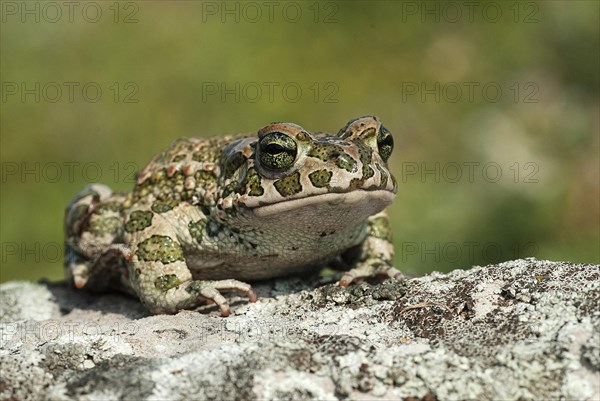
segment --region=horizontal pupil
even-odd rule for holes
[[[267,153],[273,154],[277,154],[286,151],[286,149],[280,145],[275,143],[270,143],[272,144],[268,144],[264,149]]]

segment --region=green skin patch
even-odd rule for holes
[[[201,219],[203,220],[199,220],[196,222],[190,222],[188,225],[189,230],[190,234],[196,241],[199,245],[202,241],[203,235],[207,224],[207,220],[205,219]]]
[[[181,282],[175,273],[162,276],[158,277],[154,282],[155,288],[163,292],[175,287],[182,283]]]
[[[307,155],[308,156],[317,158],[323,161],[335,160],[337,166],[351,173],[356,167],[356,162],[353,158],[346,154],[343,148],[339,145],[327,143],[314,143]]]
[[[192,281],[188,287],[186,288],[186,292],[190,293],[191,294],[198,294],[201,292],[202,288],[202,284],[198,281]]]
[[[388,219],[383,217],[379,217],[369,221],[369,225],[370,229],[369,231],[369,235],[374,237],[379,238],[386,240],[391,243],[392,241],[392,230]]]
[[[372,161],[372,154],[370,149],[367,145],[357,142],[356,144],[358,148],[359,152],[359,156],[362,166],[362,177],[352,179],[349,188],[354,189],[361,187],[363,183],[374,175],[374,170],[369,166]]]
[[[318,188],[328,187],[332,177],[333,173],[325,169],[321,169],[323,170],[318,170],[310,173],[308,177],[313,185]]]
[[[152,224],[153,213],[150,211],[137,210],[131,213],[129,221],[125,224],[125,229],[128,233],[132,233],[136,232],[141,231],[148,227]]]
[[[230,182],[230,183],[226,185],[221,196],[223,198],[227,197],[228,196],[235,191],[237,187],[236,182]]]
[[[115,216],[111,217],[94,216],[95,218],[91,219],[89,227],[89,232],[96,236],[100,237],[109,234],[115,236],[118,234],[121,223],[121,219]]]
[[[264,190],[261,185],[262,180],[260,176],[254,168],[249,168],[243,183],[242,184],[242,189],[249,188],[248,195],[251,196],[260,196],[264,194]]]
[[[360,160],[362,164],[362,170],[363,176],[362,178],[363,182],[370,178],[374,175],[374,170],[369,166],[372,161],[372,152],[370,148],[363,144],[357,144],[359,150],[359,154]]]
[[[184,261],[183,251],[180,245],[169,236],[154,235],[139,244],[136,254],[139,259],[145,261],[151,261],[160,262],[167,264],[179,261]]]
[[[118,202],[107,202],[102,204],[94,211],[97,213],[103,213],[108,211],[119,212],[121,211],[122,205]]]
[[[302,186],[300,182],[300,172],[298,171],[282,179],[275,181],[274,185],[276,189],[281,195],[285,197],[293,195],[298,193],[302,191]]]
[[[381,176],[380,183],[380,187],[385,188],[387,185],[388,180],[388,176],[384,169],[378,164],[376,164],[376,167],[380,173],[380,178]]]
[[[155,201],[151,206],[152,211],[155,213],[159,214],[167,212],[171,210],[180,203],[178,202],[180,201],[173,200],[169,200],[171,201]]]
[[[135,188],[134,197],[133,201],[135,202],[140,199],[147,197],[151,193],[156,191],[162,193],[176,193],[173,189],[176,185],[183,185],[185,178],[181,172],[176,173],[173,177],[167,177],[164,168]]]
[[[194,175],[194,179],[196,180],[197,184],[205,184],[216,181],[216,177],[215,176],[212,172],[202,170],[198,170]]]

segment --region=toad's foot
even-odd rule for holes
[[[222,316],[230,316],[230,311],[228,302],[226,299],[221,293],[221,291],[237,291],[246,294],[250,302],[257,302],[257,295],[249,284],[237,280],[229,279],[228,280],[208,281],[193,281],[186,289],[186,291],[192,294],[197,294],[197,296],[205,300],[214,302],[220,309]]]
[[[229,306],[228,302],[221,292],[237,291],[245,294],[248,298],[250,302],[256,302],[257,297],[254,291],[250,285],[246,283],[232,279],[212,281],[193,280],[183,281],[179,281],[175,275],[167,275],[157,278],[155,284],[164,291],[143,291],[139,293],[140,298],[151,313],[156,314],[164,313],[169,314],[174,314],[183,309],[192,309],[197,307],[206,302],[216,304],[220,309],[222,316],[229,316],[231,312]]]
[[[349,253],[357,253],[356,262],[355,267],[345,273],[339,281],[340,286],[345,287],[363,278],[372,277],[380,275],[395,279],[401,279],[402,273],[393,266],[393,262],[394,250],[392,242],[392,235],[389,221],[384,211],[368,218],[368,238],[357,248],[348,250]]]
[[[339,286],[346,287],[353,283],[359,281],[359,279],[381,275],[395,279],[399,279],[403,276],[402,273],[393,266],[383,263],[367,263],[369,264],[364,264],[347,272],[345,272],[339,282]]]

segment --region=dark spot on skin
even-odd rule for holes
[[[353,178],[350,182],[350,183],[348,187],[351,191],[352,190],[359,188],[362,183],[362,180],[357,178]]]
[[[118,202],[106,202],[96,207],[95,212],[98,213],[103,213],[108,211],[119,212],[122,210],[122,204]]]
[[[186,156],[185,154],[178,154],[180,155],[176,155],[172,160],[172,162],[178,162],[183,160],[187,157]]]
[[[359,156],[362,166],[362,177],[352,179],[349,186],[349,189],[355,189],[360,188],[365,181],[374,176],[374,171],[370,164],[372,161],[372,152],[370,148],[365,144],[359,141],[354,141],[359,151]]]
[[[328,187],[332,177],[333,173],[330,171],[324,169],[318,170],[313,172],[309,174],[309,178],[312,184],[317,188]]]
[[[109,217],[93,216],[88,229],[90,232],[96,236],[102,236],[108,234],[113,236],[117,236],[121,227],[121,219],[115,216]]]
[[[185,289],[188,293],[196,295],[201,293],[202,290],[205,285],[202,281],[192,281]]]
[[[370,165],[372,161],[372,153],[371,149],[367,146],[359,142],[358,146],[360,159],[362,164],[362,169],[363,175],[362,179],[365,181],[373,176],[374,172]]]
[[[327,235],[326,232],[322,232],[321,234],[320,232],[320,237],[323,237]]]
[[[220,227],[218,223],[213,220],[209,220],[211,221],[208,221],[207,229],[207,233],[209,237],[214,237],[218,235],[222,228]]]
[[[244,191],[248,188],[248,196],[259,196],[263,195],[264,191],[261,185],[262,180],[260,176],[254,168],[249,168],[245,178],[241,185],[241,190]]]
[[[368,125],[362,120],[359,124],[354,125],[352,129],[350,128],[353,124],[362,119],[370,120],[374,124],[378,124],[378,119],[373,116],[360,116],[362,117],[355,118],[347,122],[347,124],[339,131],[337,135],[345,139],[347,138],[354,137],[359,131],[363,131],[360,129]]]
[[[152,224],[153,215],[155,215],[150,211],[136,210],[131,213],[129,220],[125,225],[125,230],[130,233],[141,231],[148,227]]]
[[[345,153],[343,148],[339,145],[325,142],[314,142],[307,156],[313,157],[325,161],[335,160],[336,166],[345,170],[351,173],[356,167],[356,163],[354,159]]]
[[[231,155],[222,163],[224,167],[223,168],[223,174],[224,178],[229,179],[246,161],[246,159],[242,153],[238,151]]]
[[[188,228],[191,236],[195,239],[199,245],[202,241],[203,236],[207,222],[207,220],[203,219],[202,219],[195,222],[191,222],[188,224]]]
[[[179,243],[168,236],[154,235],[139,244],[136,254],[140,260],[147,261],[155,261],[167,264],[184,260],[183,251]]]
[[[388,176],[384,169],[378,164],[376,164],[376,168],[377,168],[380,174],[380,187],[385,188],[387,185],[388,180]]]
[[[167,212],[171,210],[180,203],[176,200],[169,200],[167,201],[155,201],[151,206],[152,211],[159,214]]]
[[[216,177],[213,173],[209,171],[199,170],[194,175],[194,179],[196,180],[196,184],[205,185],[209,183],[214,182],[216,181]]]
[[[299,132],[296,137],[297,140],[302,141],[306,141],[310,140],[310,138],[308,134],[304,132]]]
[[[237,184],[236,182],[231,182],[225,186],[222,193],[221,198],[224,198],[228,196],[236,190]]]
[[[285,197],[293,195],[302,191],[302,186],[300,182],[300,172],[298,171],[286,177],[279,180],[275,181],[274,185],[276,189],[281,195]]]
[[[179,285],[181,282],[178,277],[174,274],[167,274],[169,275],[164,275],[157,278],[154,282],[155,288],[161,291],[166,291]]]

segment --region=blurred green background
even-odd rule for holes
[[[2,2],[1,29],[1,239],[2,247],[1,280],[62,278],[62,224],[64,208],[74,194],[87,183],[99,181],[121,191],[131,188],[134,170],[142,168],[151,156],[179,136],[204,136],[253,131],[273,121],[294,121],[307,129],[336,132],[351,118],[368,114],[378,115],[395,137],[396,145],[390,166],[400,184],[396,202],[389,208],[396,247],[396,266],[410,274],[443,271],[530,256],[546,259],[599,263],[599,2],[580,1],[514,2],[403,2],[399,1],[305,2],[198,2],[194,1],[96,2]]]

